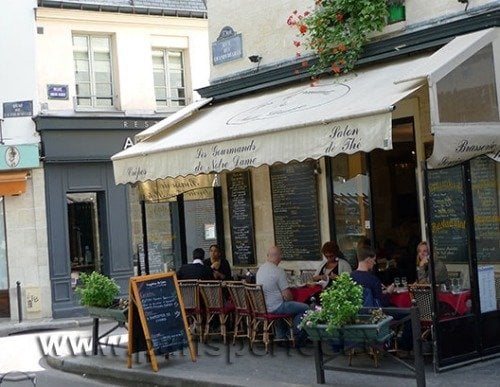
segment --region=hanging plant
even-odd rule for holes
[[[315,0],[315,9],[301,13],[295,10],[286,22],[298,30],[297,39],[293,43],[296,48],[304,47],[313,51],[318,56],[318,62],[311,69],[311,74],[316,75],[329,71],[336,75],[349,72],[354,66],[362,51],[363,45],[367,42],[369,33],[376,31],[381,31],[386,24],[388,14],[386,0]],[[306,60],[301,64],[305,67],[310,66]],[[298,50],[297,57],[301,57],[302,53]]]

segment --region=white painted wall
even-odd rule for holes
[[[34,100],[34,111],[36,105],[35,88],[35,16],[36,0],[1,0],[0,5],[0,106],[1,111],[0,118],[3,118],[3,102]],[[17,118],[6,118],[2,125],[5,144],[38,143],[39,139],[36,133],[34,123],[30,117],[21,117]]]
[[[39,8],[37,14],[37,27],[43,27],[43,34],[37,34],[37,55],[39,59],[37,66],[37,90],[41,103],[47,103],[50,111],[56,110],[70,112],[74,111],[73,100],[75,93],[75,83],[72,44],[72,36],[73,32],[108,35],[112,37],[115,93],[119,97],[117,108],[127,114],[153,114],[156,107],[154,95],[151,50],[154,47],[185,50],[187,89],[197,88],[207,85],[209,76],[208,35],[208,21],[204,19],[197,19],[126,14],[45,8]],[[70,97],[68,101],[47,100],[47,84],[62,84],[69,85]],[[199,95],[191,95],[192,100],[198,99]]]
[[[23,314],[24,319],[51,317],[51,293],[48,262],[46,217],[43,169],[32,169],[27,182],[26,193],[18,196],[5,197],[5,237],[7,249],[8,277],[10,299],[11,319],[17,319],[16,281],[21,281]],[[3,117],[3,103],[29,100],[33,100],[33,115],[37,115],[39,106],[36,90],[36,38],[35,10],[38,3],[34,0],[1,0],[0,8],[0,117]],[[16,144],[39,143],[39,137],[35,129],[35,124],[31,117],[5,118],[2,125],[5,144]],[[33,313],[27,313],[25,296],[27,287],[33,289],[40,297],[39,310]]]
[[[270,65],[294,59],[297,50],[292,44],[297,35],[296,29],[287,25],[286,21],[295,9],[302,14],[306,10],[314,10],[314,0],[282,0],[278,1],[258,0],[211,0],[207,3],[209,18],[209,37],[210,43],[215,42],[222,28],[229,25],[238,33],[242,33],[243,57],[226,63],[211,66],[211,81],[215,82],[229,75],[256,69],[256,65],[248,60],[249,55],[260,55],[262,59],[260,66]],[[474,14],[478,9],[498,4],[499,0],[470,0],[467,13],[464,4],[454,0],[405,0],[406,14],[406,21],[387,26],[382,33],[372,34],[378,38],[385,34],[403,32],[407,30],[423,28],[450,20],[468,17]],[[300,52],[306,53],[302,46]]]

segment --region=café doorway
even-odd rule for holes
[[[415,263],[415,253],[416,247],[420,240],[420,226],[416,174],[416,157],[413,120],[411,117],[393,121],[393,149],[388,151],[377,149],[369,153],[369,170],[371,190],[371,200],[373,231],[373,245],[376,249],[379,263],[379,275],[382,281],[387,284],[392,283],[395,277],[406,278],[409,284],[416,280]]]

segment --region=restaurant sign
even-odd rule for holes
[[[213,198],[213,192],[212,185],[216,175],[214,174],[205,174],[203,175],[160,179],[153,181],[140,182],[138,186],[143,197],[146,202],[158,202],[175,201],[177,196],[182,193],[185,201],[207,199]]]

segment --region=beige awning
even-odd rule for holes
[[[392,149],[391,129],[392,111],[395,104],[418,88],[422,82],[393,83],[394,76],[420,64],[426,57],[396,61],[390,64],[376,66],[347,76],[326,78],[313,85],[308,83],[277,89],[199,109],[187,107],[189,113],[178,113],[182,120],[164,120],[149,129],[146,135],[140,134],[138,143],[112,157],[116,183],[126,183],[219,172],[273,164],[277,162],[286,163],[293,160],[318,159],[324,156],[334,156],[341,153],[352,154],[360,151],[369,152],[374,149]]]

